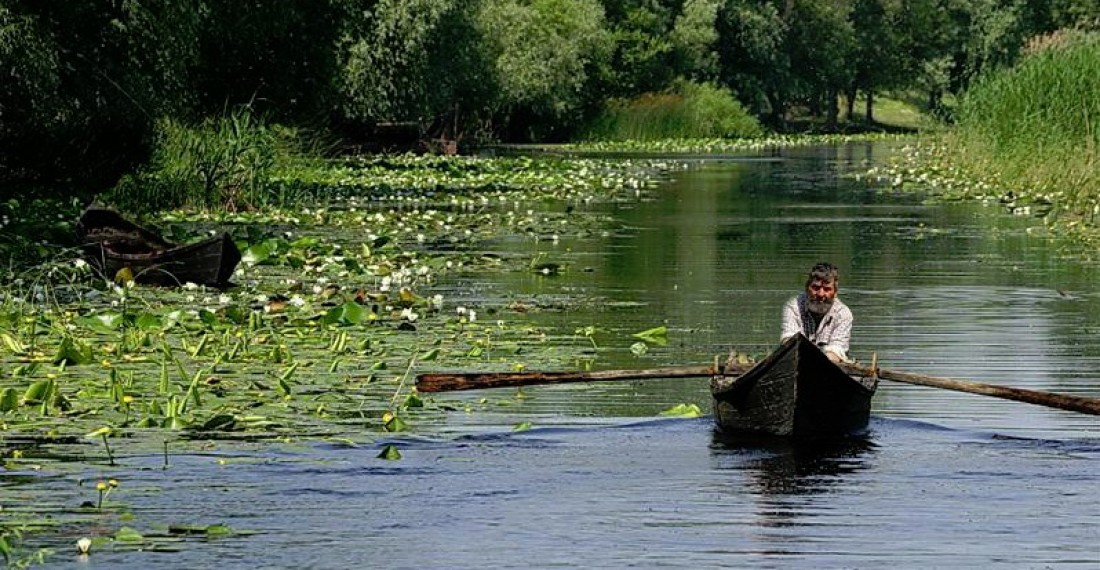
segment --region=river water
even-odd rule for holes
[[[224,524],[253,534],[187,542],[167,551],[104,550],[87,557],[61,552],[47,566],[89,568],[514,568],[518,567],[945,568],[1100,568],[1100,421],[1095,417],[961,393],[882,382],[874,401],[868,439],[833,445],[740,444],[717,437],[710,418],[665,418],[658,413],[680,403],[710,407],[705,379],[569,385],[437,395],[430,402],[448,408],[437,426],[373,446],[258,443],[172,457],[167,470],[160,455],[129,456],[113,475],[125,481],[125,500],[142,524]],[[809,266],[824,258],[841,266],[841,296],[857,316],[852,355],[887,368],[1094,397],[1100,396],[1100,317],[1097,267],[1061,259],[1057,245],[1026,231],[1027,221],[990,206],[922,204],[917,197],[875,190],[844,175],[888,159],[888,144],[850,144],[713,160],[679,173],[650,198],[610,208],[614,227],[601,236],[489,244],[496,250],[541,254],[566,266],[561,276],[509,274],[493,282],[462,280],[444,285],[448,299],[476,306],[521,304],[533,310],[511,315],[569,341],[590,326],[594,369],[701,363],[732,350],[761,356],[777,343],[779,306],[800,288]],[[669,344],[633,354],[634,332],[667,325]],[[397,443],[401,461],[377,459],[380,444]],[[58,481],[57,503],[71,502],[70,481]]]

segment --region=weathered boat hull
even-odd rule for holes
[[[77,226],[85,259],[107,279],[114,279],[125,268],[136,282],[155,285],[176,286],[188,283],[223,287],[227,285],[241,259],[240,251],[227,233],[188,245],[173,245],[155,233],[126,220],[109,208],[93,206],[86,210]]]
[[[128,269],[136,282],[140,283],[169,286],[177,286],[187,283],[223,287],[227,285],[241,258],[240,252],[229,235],[224,233],[206,240],[151,253],[122,253],[112,250],[108,244],[96,243],[84,245],[85,259],[107,278],[112,279],[123,269]]]
[[[853,378],[829,360],[827,356],[804,336],[799,335],[786,341],[774,352],[743,375],[736,377],[714,377],[711,387],[715,402],[714,413],[719,429],[728,434],[780,436],[798,439],[824,439],[858,435],[866,431],[870,415],[870,405],[877,383],[874,379]]]

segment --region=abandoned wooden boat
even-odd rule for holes
[[[853,377],[828,359],[824,353],[802,334],[787,340],[765,359],[740,376],[717,376],[712,379],[711,388],[715,402],[714,413],[719,429],[728,434],[784,436],[799,439],[824,439],[858,435],[865,431],[869,420],[871,399],[877,386],[876,378]]]
[[[174,286],[190,283],[220,287],[226,286],[241,259],[241,254],[231,237],[225,233],[194,243],[183,245],[172,244],[153,232],[130,222],[111,209],[92,205],[85,211],[77,225],[77,231],[85,259],[107,279],[115,279],[121,271],[128,270],[134,281],[147,284]]]

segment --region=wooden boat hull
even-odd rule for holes
[[[82,248],[85,259],[107,279],[115,279],[121,270],[128,269],[135,282],[158,285],[177,286],[187,283],[223,287],[227,285],[241,259],[240,252],[229,235],[225,233],[202,241],[185,245],[173,245],[154,232],[132,223],[110,208],[94,205],[86,209],[77,225],[78,236],[83,241]]]
[[[135,281],[139,283],[170,286],[178,286],[189,282],[195,284],[222,287],[227,285],[241,259],[240,252],[229,235],[224,233],[218,236],[195,243],[147,253],[123,253],[112,250],[109,244],[95,243],[84,245],[84,251],[87,261],[109,279],[113,279],[122,269],[129,269]]]
[[[788,437],[798,439],[821,439],[851,436],[865,432],[869,420],[871,400],[878,383],[873,379],[853,378],[829,360],[827,356],[802,334],[786,341],[774,352],[743,375],[736,377],[714,377],[711,386],[715,401],[714,414],[719,428],[723,433]]]

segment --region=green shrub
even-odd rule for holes
[[[759,136],[764,133],[757,120],[748,113],[728,90],[708,84],[701,84],[681,80],[668,92],[644,94],[629,100],[612,100],[590,128],[586,139],[605,141],[639,140],[646,141],[681,138],[735,138]]]

